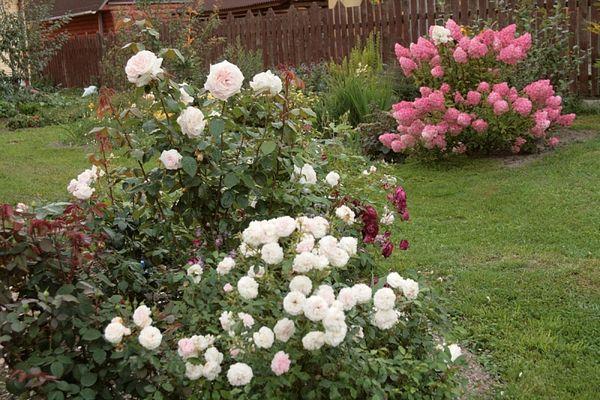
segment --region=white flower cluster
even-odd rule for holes
[[[135,325],[141,330],[138,336],[138,342],[145,348],[149,350],[154,350],[158,348],[162,341],[162,335],[159,329],[151,325],[152,324],[151,311],[147,306],[141,304],[134,312],[132,318]],[[104,337],[107,341],[113,344],[119,344],[122,340],[124,336],[128,336],[131,334],[131,330],[124,325],[122,318],[116,316],[105,328]]]
[[[88,200],[96,190],[90,186],[97,181],[99,177],[103,176],[105,172],[93,165],[91,169],[87,169],[78,175],[76,179],[72,179],[67,187],[67,191],[71,194],[78,199],[83,200]]]
[[[185,375],[189,380],[196,380],[202,377],[210,381],[215,380],[221,372],[221,365],[224,359],[223,354],[213,345],[215,341],[215,337],[211,335],[195,335],[190,338],[183,338],[178,341],[178,353],[184,361],[192,358],[198,358],[203,351],[204,364],[197,364],[187,361],[185,365],[186,368]]]
[[[201,281],[203,272],[203,267],[199,264],[196,263],[191,265],[187,268],[187,274],[192,280],[195,284],[197,284]]]
[[[256,94],[265,94],[270,96],[274,96],[281,92],[282,88],[282,82],[280,78],[269,70],[255,75],[250,83],[250,87],[253,89]]]

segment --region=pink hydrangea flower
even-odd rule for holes
[[[460,114],[460,111],[455,108],[451,108],[447,109],[444,115],[444,120],[450,122],[456,122],[457,119]]]
[[[559,144],[560,140],[558,137],[553,137],[549,139],[548,144],[551,147],[555,147]]]
[[[494,31],[490,29],[486,29],[477,36],[480,40],[481,42],[487,46],[489,46],[493,44],[494,43],[495,33]]]
[[[540,104],[545,104],[547,99],[555,94],[554,90],[549,80],[539,80],[528,85],[524,88],[524,92],[528,95],[531,100]]]
[[[450,19],[445,24],[446,29],[450,30],[452,36],[454,40],[459,41],[460,41],[463,36],[460,25],[457,24],[454,20]]]
[[[559,125],[567,127],[572,125],[576,117],[576,114],[571,113],[571,114],[562,115],[556,120]]]
[[[413,71],[418,67],[416,63],[411,59],[406,57],[400,57],[399,60],[400,65],[403,71],[404,75],[408,77],[412,75]]]
[[[499,61],[505,62],[506,64],[513,65],[525,58],[525,53],[521,47],[511,44],[501,49],[496,59]]]
[[[528,116],[530,113],[532,109],[532,104],[530,100],[522,97],[517,99],[513,102],[513,108],[516,112],[522,116]]]
[[[429,87],[423,86],[419,88],[419,91],[422,97],[426,97],[433,93],[433,89]]]
[[[402,58],[400,57],[410,58],[411,56],[410,50],[407,48],[397,43],[395,45],[395,54],[398,59]]]
[[[472,58],[476,59],[484,57],[487,54],[488,50],[487,46],[483,43],[477,38],[474,38],[474,39],[470,41],[468,48],[468,55]]]
[[[282,351],[278,351],[274,356],[271,363],[271,370],[276,374],[274,375],[280,376],[289,371],[291,363],[291,361],[288,354]]]
[[[468,91],[466,99],[466,103],[471,106],[475,106],[479,104],[481,100],[482,94],[476,91]]]
[[[473,121],[472,126],[475,131],[479,133],[481,133],[485,132],[488,128],[488,124],[485,120],[481,119],[476,119],[478,120]]]
[[[400,137],[400,135],[391,133],[385,133],[379,136],[379,141],[385,146],[391,149],[391,145],[394,140],[398,140]]]
[[[436,78],[440,78],[444,76],[444,71],[442,67],[438,65],[438,66],[433,67],[430,72],[431,72],[432,76]]]
[[[450,92],[451,88],[449,84],[444,82],[440,87],[439,91],[440,90],[443,94],[446,94]]]
[[[496,92],[492,92],[488,95],[487,102],[491,105],[492,105],[499,101],[503,100],[502,95]]]
[[[560,96],[551,96],[547,98],[545,103],[547,107],[556,108],[561,107],[562,103],[562,97]]]
[[[507,83],[505,82],[500,82],[502,83],[494,84],[493,87],[493,92],[499,93],[502,97],[509,95],[510,89]]]
[[[453,53],[453,57],[456,62],[460,64],[464,64],[468,62],[468,55],[461,47],[457,47]]]
[[[499,100],[494,103],[493,106],[494,113],[497,115],[501,115],[509,111],[509,107],[508,103],[504,100]]]
[[[465,102],[465,100],[461,93],[457,91],[454,94],[454,102],[458,104]]]
[[[478,84],[477,91],[481,93],[489,92],[490,90],[490,84],[484,81]]]
[[[465,113],[460,113],[457,119],[457,123],[462,126],[464,127],[468,127],[471,123],[472,122],[472,118],[469,114]]]

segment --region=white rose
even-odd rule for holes
[[[357,254],[357,250],[358,242],[356,238],[352,237],[342,237],[338,243],[338,247],[344,250],[349,256],[353,256]]]
[[[95,189],[92,188],[85,184],[79,183],[76,188],[72,193],[73,196],[80,200],[85,200],[89,199],[92,195],[94,193]]]
[[[211,65],[208,77],[204,87],[216,98],[225,101],[235,94],[240,92],[244,78],[243,74],[237,66],[225,60],[217,64]]]
[[[419,291],[419,283],[411,279],[404,279],[401,284],[401,288],[404,295],[408,300],[414,300],[418,297]]]
[[[327,311],[322,321],[323,325],[327,331],[338,332],[346,328],[345,319],[345,315],[343,311],[339,309],[335,308],[331,308],[327,310]]]
[[[250,83],[250,87],[258,94],[267,94],[273,96],[277,95],[282,89],[282,82],[280,78],[269,70],[255,75]]]
[[[190,362],[186,362],[185,366],[186,366],[185,376],[189,379],[192,380],[196,380],[200,378],[203,374],[202,375],[203,366],[201,365],[197,365],[193,364]]]
[[[218,274],[222,275],[226,275],[227,274],[234,268],[236,264],[234,259],[230,257],[225,257],[222,261],[218,263],[217,268],[216,270]]]
[[[325,284],[319,286],[315,293],[315,295],[320,297],[324,299],[327,303],[328,306],[331,306],[336,299],[335,294],[333,288],[329,285],[325,285]]]
[[[161,66],[163,59],[158,57],[150,51],[146,50],[142,50],[128,60],[125,70],[129,82],[134,83],[138,88],[146,85],[153,79],[160,77],[163,72]]]
[[[397,272],[393,272],[389,274],[388,275],[386,279],[387,284],[396,289],[401,287],[404,281],[404,280]]]
[[[317,176],[315,170],[310,164],[306,164],[301,168],[294,166],[294,172],[293,177],[295,181],[297,179],[300,184],[307,185],[317,184]]]
[[[290,282],[289,287],[291,291],[297,291],[302,293],[305,295],[309,295],[312,289],[312,283],[309,277],[303,275],[299,275],[294,277]]]
[[[256,298],[258,295],[258,290],[259,286],[257,282],[252,277],[244,276],[238,281],[237,286],[238,291],[243,298],[250,300]]]
[[[372,324],[381,330],[385,330],[390,329],[395,326],[398,321],[398,315],[395,310],[390,309],[388,310],[380,310],[375,313],[372,318]]]
[[[347,327],[344,323],[344,325],[342,325],[341,329],[332,331],[327,331],[326,330],[324,339],[326,343],[330,346],[335,347],[342,343],[346,336],[347,332]]]
[[[130,330],[121,323],[116,321],[108,324],[105,329],[104,333],[104,337],[108,342],[113,344],[117,344],[121,342],[123,337],[130,334]]]
[[[233,318],[233,313],[229,311],[223,311],[220,316],[219,319],[221,326],[225,331],[229,331],[232,329],[235,322]]]
[[[357,304],[363,304],[368,302],[371,300],[372,292],[372,288],[365,284],[355,284],[352,288]]]
[[[317,331],[312,331],[307,334],[302,338],[302,342],[304,349],[311,351],[317,350],[321,348],[325,343],[325,333]]]
[[[280,341],[285,343],[292,337],[295,331],[295,325],[293,321],[287,318],[283,318],[276,323],[273,330],[276,338]]]
[[[253,334],[253,340],[256,346],[260,348],[268,349],[272,347],[275,337],[273,332],[270,328],[263,326],[258,331]]]
[[[244,363],[236,363],[231,365],[227,373],[228,382],[233,386],[243,386],[247,384],[252,380],[253,376],[253,372],[250,366]]]
[[[337,299],[339,301],[343,304],[343,308],[346,312],[347,311],[351,309],[355,306],[357,301],[356,299],[354,290],[351,288],[347,287],[341,289],[338,294]]]
[[[220,364],[214,362],[208,361],[202,368],[202,376],[204,376],[207,380],[212,381],[216,379],[220,373],[221,372],[221,368]]]
[[[294,272],[300,273],[304,273],[308,272],[316,266],[317,262],[316,255],[310,252],[305,252],[295,256],[292,264],[292,268]]]
[[[460,347],[456,344],[452,344],[448,346],[451,356],[451,361],[453,362],[462,355],[462,351]]]
[[[195,335],[191,337],[191,338],[194,343],[196,348],[201,351],[203,351],[214,344],[215,338],[213,335],[205,335],[207,336],[199,335]]]
[[[153,350],[157,349],[160,345],[162,340],[162,335],[158,328],[151,326],[145,326],[140,333],[138,339],[139,343],[145,348],[149,350]]]
[[[267,243],[262,247],[261,252],[261,258],[266,264],[273,265],[278,264],[282,262],[284,257],[283,250],[278,243]]]
[[[218,351],[219,350],[214,347],[210,347],[205,351],[204,356],[205,360],[209,362],[213,362],[217,364],[221,364],[223,360],[224,357],[222,353]]]
[[[335,210],[336,216],[348,225],[352,225],[355,221],[355,214],[350,208],[345,205],[342,205]]]
[[[373,297],[374,305],[377,310],[390,310],[394,307],[395,303],[396,297],[392,289],[384,287],[378,290]]]
[[[248,276],[252,278],[261,278],[265,275],[266,271],[264,267],[260,265],[257,269],[254,265],[249,268],[247,275]]]
[[[139,305],[134,312],[132,318],[135,325],[141,328],[144,328],[152,324],[151,311],[148,307],[144,305]]]
[[[162,162],[166,169],[171,170],[176,170],[181,168],[182,155],[175,149],[169,150],[163,150],[159,159]]]
[[[183,86],[179,88],[180,96],[180,100],[186,105],[192,104],[194,100],[194,98],[187,92]]]
[[[380,220],[380,223],[383,225],[391,225],[394,223],[395,219],[395,218],[394,214],[390,212],[390,213],[385,214]]]
[[[303,311],[305,316],[310,320],[314,322],[321,321],[324,317],[328,309],[328,303],[324,298],[317,295],[314,295],[306,299],[303,306]]]
[[[446,43],[452,40],[451,31],[446,28],[445,27],[436,25],[432,27],[431,32],[431,37],[434,43],[437,45],[437,44]]]
[[[285,311],[289,314],[295,316],[301,314],[303,311],[303,307],[306,300],[306,296],[300,292],[292,291],[286,295],[283,301],[283,306]]]
[[[190,138],[195,138],[200,136],[204,130],[206,125],[206,120],[204,119],[204,115],[201,110],[195,107],[190,106],[185,109],[180,115],[177,119],[177,122],[181,128],[182,132]]]
[[[269,221],[273,224],[276,233],[279,238],[285,237],[289,237],[296,229],[296,221],[292,218],[288,216],[280,217]]]
[[[197,284],[201,281],[203,270],[202,266],[198,264],[194,264],[187,268],[187,274],[192,280],[195,284]]]
[[[318,216],[313,218],[303,217],[305,216],[297,218],[297,223],[300,229],[303,233],[307,233],[312,234],[314,238],[319,239],[326,235],[329,229],[329,222],[325,218]]]
[[[309,252],[313,250],[315,242],[315,237],[310,234],[303,234],[300,241],[297,245],[296,248],[296,252],[298,253]]]
[[[325,181],[329,186],[334,187],[338,185],[339,184],[340,176],[337,172],[332,171],[328,173],[325,178]]]
[[[250,314],[242,312],[239,312],[238,315],[244,326],[245,327],[247,328],[251,328],[254,324],[254,319]]]

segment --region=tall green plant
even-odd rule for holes
[[[390,77],[384,73],[379,37],[375,34],[371,34],[364,43],[359,44],[351,51],[350,55],[339,64],[331,63],[329,67],[328,90],[324,95],[321,113],[322,120],[332,119],[337,121],[343,114],[348,114],[349,121],[354,125],[361,123],[375,109],[390,109],[394,96],[393,87]]]

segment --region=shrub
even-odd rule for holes
[[[17,114],[7,119],[6,125],[9,129],[14,130],[26,128],[32,128],[44,126],[44,122],[40,116],[40,115]]]
[[[251,50],[244,48],[239,37],[237,37],[235,42],[227,44],[223,53],[223,58],[238,66],[245,77],[251,77],[263,71],[263,59],[261,50]]]
[[[396,44],[396,54],[405,75],[412,77],[420,87],[421,96],[412,102],[404,101],[393,106],[393,114],[398,123],[398,133],[383,134],[379,140],[386,146],[396,152],[412,151],[422,149],[426,151],[463,153],[467,152],[486,153],[533,151],[539,146],[547,143],[554,146],[558,139],[549,137],[552,128],[558,125],[571,125],[575,114],[562,115],[562,98],[557,96],[549,80],[535,81],[520,90],[507,84],[508,77],[517,71],[517,64],[525,58],[531,45],[531,35],[527,33],[515,38],[516,25],[511,25],[499,31],[487,29],[472,37],[464,34],[462,28],[449,19],[445,27],[433,26],[430,31],[430,40],[422,37],[408,48]]]
[[[439,331],[443,316],[434,293],[420,283],[393,273],[377,281],[365,281],[357,275],[369,250],[356,238],[360,233],[354,213],[362,220],[363,241],[373,240],[368,227],[375,211],[372,207],[358,208],[348,203],[335,210],[336,216],[309,218],[302,216],[296,219],[287,216],[269,220],[253,221],[241,234],[242,243],[234,258],[214,255],[201,259],[196,258],[187,265],[187,277],[182,283],[180,300],[156,309],[123,307],[105,328],[105,338],[116,346],[110,358],[121,359],[118,368],[133,376],[143,377],[144,391],[174,398],[294,398],[318,399],[379,397],[384,398],[453,398],[456,370],[450,362],[455,356],[439,347],[431,331]]]

